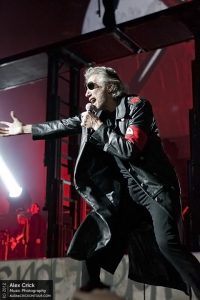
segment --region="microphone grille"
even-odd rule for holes
[[[94,113],[98,110],[97,109],[93,104],[89,103],[87,103],[85,107],[86,111],[89,111]]]
[[[87,103],[85,107],[86,111],[91,111],[92,110],[92,106],[94,106],[90,103]]]

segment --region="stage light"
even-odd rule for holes
[[[10,171],[7,166],[2,157],[0,155],[0,177],[2,180],[5,186],[9,193],[9,197],[14,198],[18,197],[21,195],[22,191],[22,189],[18,184]]]

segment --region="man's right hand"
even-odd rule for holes
[[[0,121],[0,124],[6,125],[5,127],[0,126],[0,137],[12,136],[13,135],[23,134],[23,126],[24,124],[17,118],[15,116],[13,111],[12,110],[10,114],[13,121],[12,123],[10,122]]]

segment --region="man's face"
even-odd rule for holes
[[[109,101],[111,99],[111,95],[109,94],[107,89],[106,87],[106,83],[103,82],[101,75],[91,75],[88,79],[86,85],[87,88],[85,96],[88,98],[89,102],[91,102],[97,109],[98,110],[107,110]]]
[[[31,211],[32,214],[38,213],[39,209],[37,205],[36,204],[32,204],[31,207],[30,211]]]

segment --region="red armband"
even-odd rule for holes
[[[140,128],[134,125],[130,125],[127,129],[125,136],[125,139],[131,142],[132,143],[136,144],[137,147],[142,151],[147,141],[147,134]]]

